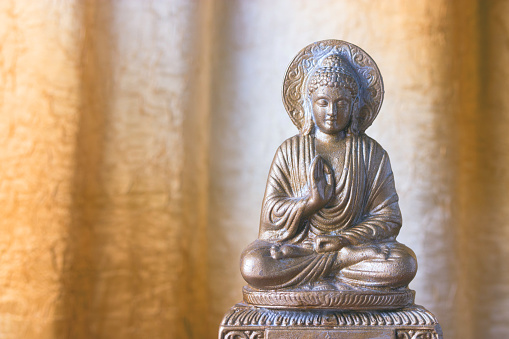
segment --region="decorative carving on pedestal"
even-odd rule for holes
[[[305,338],[306,334],[313,333],[313,339],[319,333],[328,333],[331,338],[336,338],[334,334],[342,334],[341,338],[345,338],[344,334],[349,333],[353,334],[352,338],[364,338],[360,334],[387,333],[391,338],[404,339],[442,339],[442,333],[437,320],[431,313],[422,307],[416,305],[398,310],[383,310],[359,311],[290,309],[282,310],[256,307],[245,304],[237,304],[224,316],[220,329],[219,339],[234,338],[266,338],[266,332],[273,335],[292,334],[292,339]]]
[[[220,331],[220,338],[302,339],[307,338],[442,338],[440,327],[431,313],[414,304],[415,292],[407,287],[417,272],[417,261],[413,251],[396,240],[402,221],[392,170],[387,152],[365,133],[376,117],[382,104],[384,93],[382,77],[378,68],[370,56],[356,45],[340,40],[325,40],[311,44],[299,52],[288,68],[283,85],[283,101],[288,114],[300,133],[283,142],[277,150],[270,170],[262,206],[258,239],[248,245],[241,255],[241,272],[248,285],[243,288],[244,304],[235,305],[224,318]]]
[[[284,310],[275,310],[263,308],[253,307],[246,304],[236,304],[224,317],[221,325],[227,327],[233,328],[241,326],[257,327],[264,326],[283,326],[304,327],[312,325],[323,327],[350,326],[386,326],[415,327],[424,326],[433,327],[439,323],[433,315],[422,307],[415,305],[411,307],[395,311],[358,311],[354,312],[339,310],[325,310],[321,311],[311,310],[292,309]]]
[[[397,309],[414,304],[415,291],[407,289],[396,291],[297,291],[257,291],[246,286],[243,290],[244,301],[249,304],[262,307],[273,308],[289,308],[300,307],[326,309],[360,310],[371,309]]]
[[[229,331],[225,331],[224,336],[221,338],[228,339],[263,339],[264,337],[264,332],[259,330],[257,331],[252,331],[246,330],[242,331],[236,330],[233,330]]]
[[[439,339],[439,335],[435,332],[427,330],[421,330],[401,329],[403,330],[398,330],[396,333],[396,338],[399,339]]]

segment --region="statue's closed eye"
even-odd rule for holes
[[[328,106],[328,101],[325,99],[320,99],[316,101],[316,104],[319,106],[324,107]]]

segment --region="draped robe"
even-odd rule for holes
[[[358,136],[352,135],[346,137],[343,169],[334,169],[335,193],[327,205],[308,218],[303,217],[304,208],[309,197],[309,179],[310,166],[316,155],[315,138],[311,135],[297,135],[287,140],[278,148],[271,167],[262,208],[259,236],[243,253],[241,261],[241,270],[246,281],[256,288],[279,288],[305,284],[334,275],[348,277],[370,286],[397,286],[408,284],[416,272],[415,256],[411,250],[395,241],[402,222],[393,175],[387,153],[376,141],[363,134]],[[351,267],[347,267],[338,261],[338,251],[318,253],[313,250],[313,239],[319,235],[343,236],[349,240],[352,248],[359,249],[376,246],[379,252],[382,246],[390,255],[384,260],[369,258]],[[276,258],[270,253],[283,245],[289,245],[301,249],[298,255]]]

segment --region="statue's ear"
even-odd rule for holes
[[[352,115],[354,115],[359,112],[360,108],[361,108],[361,104],[359,96],[356,96],[352,104],[352,108],[351,106],[352,111]]]
[[[349,133],[353,133],[354,135],[358,135],[359,132],[358,127],[359,111],[361,107],[361,101],[359,97],[360,96],[356,96],[352,104],[351,109],[351,123],[349,129]]]

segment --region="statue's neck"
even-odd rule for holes
[[[334,144],[339,142],[345,139],[346,135],[346,131],[344,130],[339,132],[335,134],[328,134],[324,133],[317,128],[315,128],[315,139],[324,144]]]

